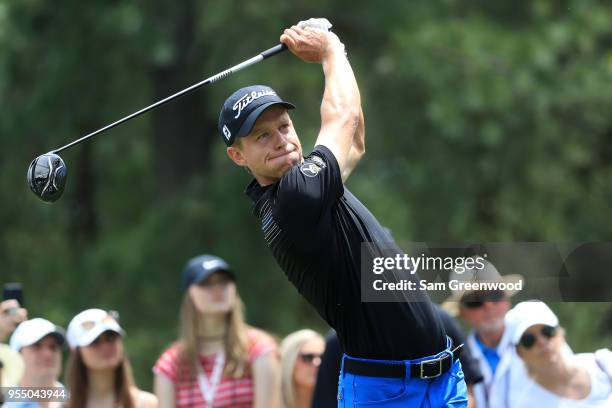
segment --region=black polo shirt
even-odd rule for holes
[[[364,205],[343,186],[339,166],[332,152],[320,144],[303,162],[287,171],[279,181],[263,188],[254,179],[247,188],[246,193],[254,202],[254,213],[261,220],[264,237],[278,263],[292,283],[337,333],[343,349],[349,355],[360,358],[401,360],[428,356],[444,350],[446,346],[445,332],[431,302],[425,297],[423,301],[393,302],[361,302],[360,280],[361,243],[367,242],[375,249],[389,246],[394,241]]]

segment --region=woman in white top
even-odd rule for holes
[[[563,328],[559,326],[558,318],[544,302],[530,301],[517,304],[508,314],[508,321],[512,323],[513,333],[512,340],[516,347],[516,351],[524,363],[531,380],[521,393],[511,396],[511,407],[516,408],[536,407],[557,408],[595,408],[612,407],[612,353],[606,349],[600,350],[595,353],[573,354],[568,351]]]

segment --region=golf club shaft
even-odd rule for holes
[[[74,146],[96,135],[138,116],[146,112],[162,105],[172,100],[188,93],[200,87],[217,81],[245,68],[277,54],[287,49],[286,44],[279,44],[269,49],[264,51],[256,56],[242,62],[226,70],[180,91],[127,116],[112,123],[100,129],[86,135],[64,146],[50,152],[55,154]]]

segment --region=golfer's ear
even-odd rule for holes
[[[231,147],[227,147],[226,152],[229,158],[235,163],[240,166],[246,166],[247,164],[246,160],[242,152],[238,147],[230,146]]]

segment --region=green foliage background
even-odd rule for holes
[[[248,321],[281,336],[306,325],[325,332],[326,326],[288,283],[263,244],[247,198],[241,193],[249,177],[229,162],[214,127],[221,103],[233,89],[253,83],[268,83],[299,107],[292,116],[305,146],[312,146],[318,129],[323,80],[320,66],[302,63],[288,54],[268,60],[184,99],[187,103],[202,100],[200,137],[215,141],[199,153],[205,169],[170,181],[174,189],[160,183],[160,175],[186,164],[158,153],[153,112],[97,138],[95,142],[62,154],[70,173],[63,200],[44,206],[25,186],[25,169],[32,158],[152,102],[160,80],[152,73],[175,66],[182,67],[175,82],[187,86],[276,44],[283,28],[310,16],[327,16],[345,44],[361,88],[367,129],[367,155],[349,181],[349,186],[400,241],[567,242],[611,240],[610,206],[612,191],[612,6],[604,2],[585,0],[515,2],[507,1],[386,1],[375,4],[364,0],[266,1],[87,1],[0,0],[0,186],[0,257],[3,261],[0,282],[22,281],[30,316],[43,316],[65,326],[74,314],[88,307],[117,309],[128,332],[127,345],[141,387],[151,389],[150,369],[163,348],[176,337],[179,299],[179,274],[185,260],[204,251],[226,257],[239,273],[239,290],[246,303]],[[576,304],[554,303],[575,351],[587,351],[612,344],[612,307],[610,303]],[[188,147],[195,142],[179,133],[162,135]],[[192,18],[193,29],[180,37],[184,16]],[[191,44],[186,59],[181,58],[184,43]]]

